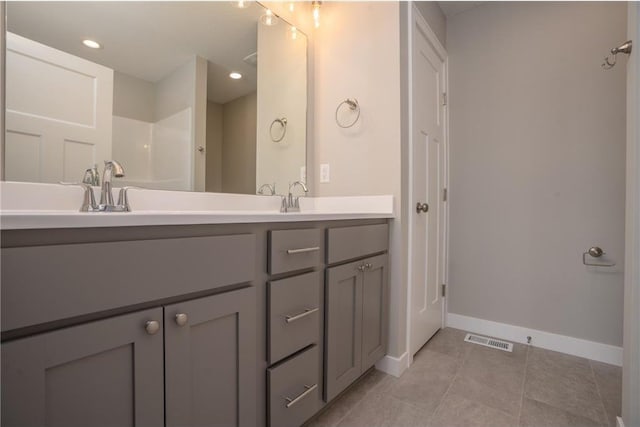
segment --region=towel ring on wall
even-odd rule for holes
[[[280,118],[277,118],[273,120],[270,126],[270,130],[269,131],[271,140],[274,142],[281,142],[284,138],[286,134],[287,130],[287,119],[284,117]],[[280,137],[274,137],[274,126],[275,124],[279,124],[281,128],[281,133]]]
[[[355,125],[359,119],[360,115],[360,107],[357,99],[353,98],[348,98],[341,102],[337,107],[335,113],[335,119],[338,126],[342,128],[349,128]],[[355,118],[351,122],[347,124],[341,123],[339,117],[339,113],[341,109],[345,105],[348,107],[350,111],[354,112]]]
[[[604,58],[604,62],[600,65],[605,69],[609,69],[613,68],[616,64],[617,60],[617,54],[622,53],[630,55],[632,51],[632,40],[627,41],[618,47],[611,49],[611,54]]]

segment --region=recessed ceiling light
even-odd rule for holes
[[[101,45],[97,42],[93,40],[87,39],[86,39],[81,42],[85,45],[85,46],[93,49],[97,49],[101,48]]]
[[[241,79],[242,77],[242,75],[240,73],[236,72],[231,72],[229,75],[230,78],[235,79]]]

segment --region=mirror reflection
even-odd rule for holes
[[[255,194],[261,186],[265,194],[286,192],[288,184],[306,178],[307,36],[257,3],[245,2],[246,8],[237,8],[238,2],[79,2],[7,2],[5,176],[10,181],[52,182],[95,179],[94,167],[102,173],[104,161],[114,159],[124,166],[125,176],[114,180],[114,186],[132,185],[146,188]]]

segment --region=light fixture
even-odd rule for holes
[[[236,72],[231,72],[229,75],[230,78],[233,79],[241,79],[242,77],[242,75],[240,73]]]
[[[269,9],[267,9],[264,15],[261,16],[260,19],[263,24],[267,26],[272,26],[276,24],[278,22],[274,19],[274,15],[273,12]]]
[[[293,1],[289,3],[289,10],[290,12],[294,12],[295,6],[294,7],[294,3]]]
[[[291,34],[291,38],[292,40],[296,40],[297,38],[297,28],[295,26],[291,26],[290,30]]]
[[[102,46],[97,42],[93,40],[88,39],[84,39],[82,42],[85,46],[94,49],[100,49]]]
[[[322,2],[320,1],[312,1],[312,11],[314,23],[315,28],[318,28],[320,25],[320,9]]]
[[[237,0],[232,3],[235,7],[240,9],[244,9],[248,8],[251,4],[251,1],[241,0]]]

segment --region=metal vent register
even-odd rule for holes
[[[488,347],[497,349],[509,352],[513,352],[513,344],[511,343],[482,336],[468,333],[463,341],[467,342],[482,345]]]

